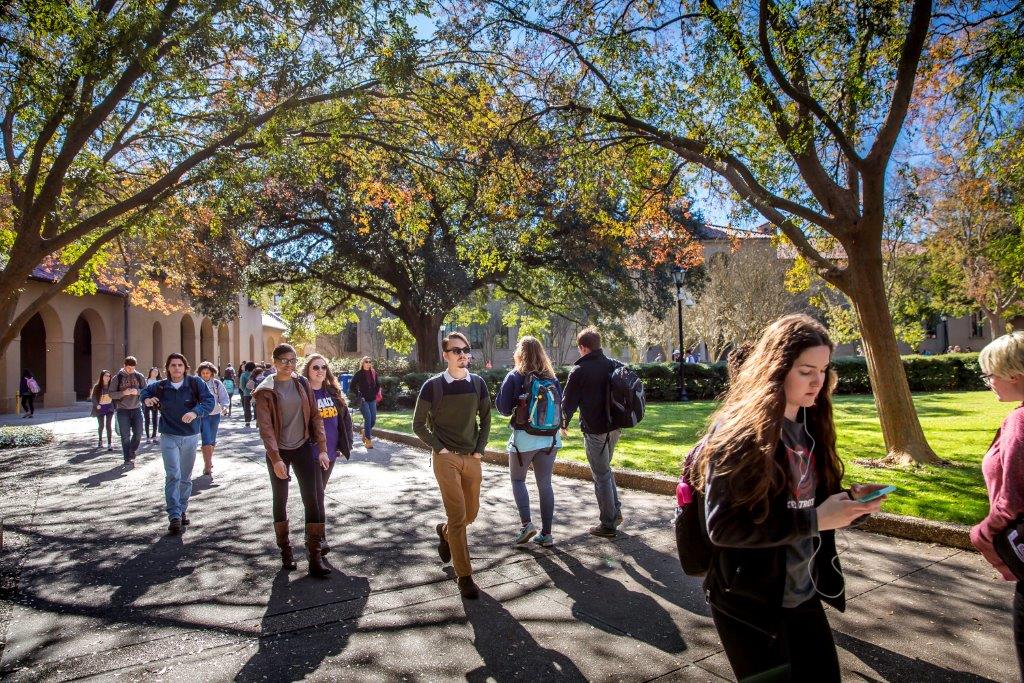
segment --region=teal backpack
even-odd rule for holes
[[[518,398],[518,402],[511,420],[511,426],[515,429],[522,430],[532,435],[554,437],[562,425],[561,398],[557,381],[553,378],[544,378],[531,374],[524,378],[523,389]]]

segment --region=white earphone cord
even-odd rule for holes
[[[849,543],[844,531],[840,530],[845,544],[843,550],[837,552],[830,562],[834,571],[839,575],[841,583],[841,588],[836,594],[830,595],[823,592],[819,589],[813,575],[813,566],[817,555],[821,548],[822,544],[819,536],[819,542],[808,561],[807,568],[809,578],[816,593],[824,597],[831,599],[838,598],[845,590],[845,578],[837,564],[841,553],[848,549]],[[806,407],[803,410],[803,429],[811,443],[811,448],[809,452],[813,454],[816,442],[807,427],[807,416]]]

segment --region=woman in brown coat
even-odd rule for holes
[[[305,513],[305,541],[308,554],[310,576],[326,577],[331,571],[322,561],[322,540],[326,534],[323,508],[319,503],[319,493],[323,487],[321,472],[330,466],[323,422],[316,404],[314,392],[305,378],[295,373],[297,358],[293,346],[281,343],[273,351],[275,374],[267,374],[253,392],[257,425],[266,450],[272,490],[275,534],[281,553],[283,569],[296,569],[289,537],[289,528],[286,514],[290,470],[294,470],[299,486]],[[318,456],[313,455],[315,443]]]

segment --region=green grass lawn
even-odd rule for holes
[[[932,446],[941,457],[951,462],[951,467],[900,468],[896,469],[866,467],[853,462],[884,456],[884,448],[873,399],[869,396],[838,396],[835,400],[840,455],[846,464],[847,483],[873,482],[896,485],[899,491],[889,497],[885,511],[971,525],[984,517],[988,509],[986,492],[980,469],[980,462],[1002,420],[1013,406],[999,403],[991,392],[915,394],[915,400],[925,432]],[[615,455],[615,466],[677,476],[682,458],[703,432],[708,417],[717,404],[713,402],[695,402],[687,404],[658,403],[649,405],[645,418],[639,427],[625,432]],[[380,413],[377,425],[382,428],[411,432],[411,411]],[[578,429],[571,431],[558,457],[586,462]],[[506,419],[496,415],[489,448],[504,450],[509,431]]]

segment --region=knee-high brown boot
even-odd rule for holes
[[[321,551],[322,539],[325,533],[325,524],[306,523],[306,545],[308,556],[309,574],[316,577],[326,577],[331,573],[331,569],[323,564]]]
[[[293,570],[297,568],[293,555],[292,548],[289,537],[289,522],[287,520],[279,522],[275,522],[274,527],[277,544],[280,549],[282,563],[282,567],[287,570]]]

